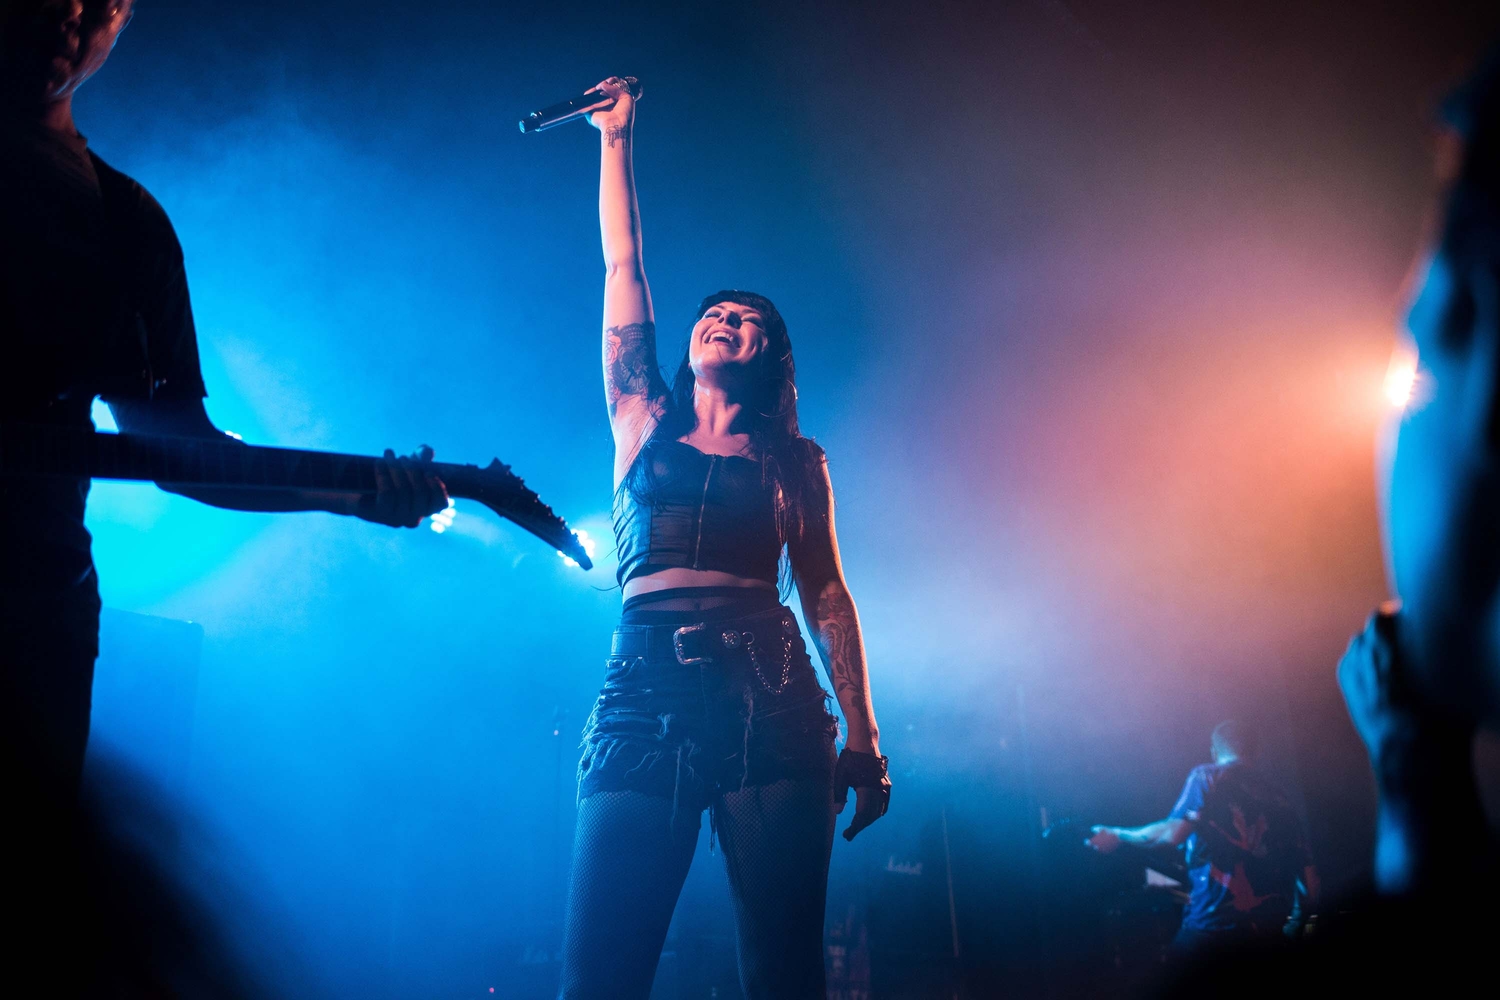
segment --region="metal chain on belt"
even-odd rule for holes
[[[788,683],[792,660],[791,653],[793,644],[790,636],[783,634],[782,639],[782,662],[780,682],[774,687],[768,682],[762,670],[757,648],[753,640],[747,645],[747,651],[756,674],[765,688],[773,694],[780,694]]]

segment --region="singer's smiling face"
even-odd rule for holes
[[[726,300],[709,307],[693,328],[689,349],[689,362],[697,380],[717,383],[750,372],[767,345],[766,320],[759,310]]]

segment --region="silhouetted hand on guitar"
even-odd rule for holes
[[[449,499],[445,485],[433,472],[430,465],[434,456],[433,448],[424,445],[410,457],[397,457],[392,449],[385,449],[383,460],[375,462],[376,494],[361,497],[353,512],[355,516],[367,521],[389,526],[416,528],[425,517],[447,508]]]

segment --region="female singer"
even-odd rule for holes
[[[614,102],[589,117],[601,135],[600,217],[606,268],[603,345],[605,395],[615,443],[613,516],[625,608],[607,662],[605,684],[585,730],[561,988],[563,998],[646,998],[706,809],[723,850],[733,900],[741,981],[746,997],[809,1000],[824,997],[822,931],[834,819],[854,787],[857,801],[848,839],[884,814],[891,790],[871,703],[859,623],[840,565],[827,464],[822,449],[799,432],[792,352],[786,325],[769,299],[746,291],[719,291],[704,299],[671,386],[663,381],[657,360],[653,307],[642,263],[642,242],[632,165],[634,99],[620,77],[598,85]],[[846,719],[847,744],[834,756],[837,731],[796,622],[778,594],[784,550],[808,625]]]

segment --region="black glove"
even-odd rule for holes
[[[880,806],[879,816],[883,816],[888,809],[891,791],[891,784],[888,774],[888,757],[852,750],[846,747],[839,754],[835,775],[835,789],[836,799],[841,808],[847,803],[849,789],[871,789],[877,792]]]

